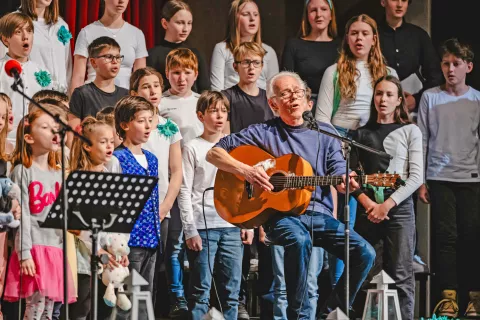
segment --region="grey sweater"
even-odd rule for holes
[[[424,92],[419,105],[418,124],[423,136],[423,150],[425,165],[425,180],[436,180],[458,182],[480,182],[479,168],[480,164],[480,92],[470,87],[468,91],[461,96],[451,96],[439,87],[434,87]]]
[[[21,165],[17,165],[14,169],[11,176],[12,181],[19,185],[21,190],[22,214],[21,223],[15,239],[15,249],[18,255],[19,260],[24,260],[32,257],[31,250],[33,246],[50,246],[62,248],[62,235],[61,230],[42,228],[38,225],[45,220],[51,207],[60,191],[61,183],[61,171],[57,170],[42,170],[34,164],[30,168],[26,168]]]

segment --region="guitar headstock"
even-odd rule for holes
[[[405,185],[405,181],[402,180],[399,174],[380,173],[367,175],[366,174],[364,182],[373,186],[380,187],[388,187],[393,189],[397,189],[398,187],[403,186]]]

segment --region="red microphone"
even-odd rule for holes
[[[21,86],[23,89],[23,84],[20,75],[22,72],[22,68],[21,64],[17,61],[13,59],[10,60],[5,63],[5,71],[7,75],[14,78],[14,82],[15,84]]]

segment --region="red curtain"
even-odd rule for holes
[[[160,23],[161,17],[161,10],[165,0],[130,0],[129,4],[124,14],[124,19],[128,22],[142,30],[145,36],[147,49],[151,48],[163,38],[163,30]],[[74,46],[76,37],[82,28],[91,23],[97,20],[101,17],[101,4],[102,0],[60,0],[62,12],[62,16],[68,24],[73,37],[72,42],[72,51]]]

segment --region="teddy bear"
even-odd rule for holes
[[[112,270],[108,268],[100,268],[99,274],[102,273],[102,282],[107,287],[103,298],[105,302],[109,307],[113,307],[116,305],[121,309],[125,311],[129,310],[131,307],[131,302],[125,293],[123,288],[124,282],[130,274],[128,268],[120,265]],[[121,261],[123,257],[129,255],[130,249],[128,246],[128,235],[119,233],[105,233],[100,242],[102,248],[106,248],[107,252],[114,256],[117,262]],[[118,289],[118,294],[115,294],[115,289]]]
[[[10,179],[6,177],[1,177],[0,180],[0,226],[7,226],[11,228],[17,228],[20,224],[20,220],[15,220],[13,215],[11,211],[12,203],[14,199],[18,200],[20,196],[20,190],[18,186]]]

